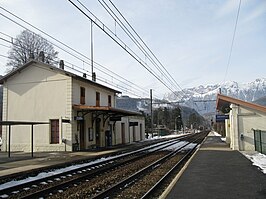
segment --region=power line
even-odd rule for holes
[[[116,43],[123,49],[134,59],[142,66],[168,89],[175,94],[174,92],[169,85],[168,85],[155,74],[148,66],[143,63],[142,59],[141,59],[129,48],[124,44],[120,39],[116,40],[115,37],[111,35],[112,33],[114,36],[114,33],[104,24],[100,21],[98,19],[97,21],[92,19],[92,17],[91,17],[87,14],[78,6],[72,1],[71,0],[67,0],[77,9],[91,21],[99,28]],[[83,8],[87,10],[90,13],[89,9],[78,0],[76,1],[79,2]],[[101,23],[101,25],[97,23],[97,22]],[[109,32],[106,31],[108,30]],[[121,41],[122,43],[120,43]]]
[[[128,21],[119,10],[114,4],[111,0],[109,0],[109,1],[116,10],[128,25],[133,31],[140,40],[152,55],[157,61],[160,65],[166,72],[169,76],[175,83],[180,89],[183,93],[183,89],[182,88],[171,75],[160,61],[157,57],[147,45],[136,31],[131,25]]]
[[[226,68],[226,70],[223,82],[225,82],[225,81],[228,71],[231,60],[232,52],[235,38],[236,32],[238,21],[240,10],[241,4],[241,0],[239,0],[239,4],[237,12],[236,20],[235,22],[233,36],[230,49],[228,60]]]
[[[132,90],[119,85],[116,85],[115,83],[108,81],[108,80],[101,77],[99,78],[98,76],[98,80],[104,83],[108,83],[108,84],[116,87],[126,92],[138,97],[142,97],[139,95],[135,93],[137,92],[132,91]],[[70,64],[71,65],[73,66],[71,67],[66,64],[64,65],[68,68],[72,70],[80,73],[83,74],[84,72],[80,70],[84,70],[83,69],[77,66],[74,67],[77,67],[76,68],[73,67],[74,65],[69,62],[65,61],[65,62]],[[54,62],[54,65],[58,65],[59,62],[58,61],[50,60]],[[6,42],[12,43],[11,42],[5,39],[1,38],[0,39],[2,40]],[[17,44],[18,47],[23,49],[26,50],[28,49],[26,48],[21,47],[23,46],[18,46]],[[8,56],[2,55],[0,54],[1,57],[9,58]],[[12,47],[10,46],[6,46],[10,48]],[[14,42],[13,45],[16,45]],[[87,72],[86,75],[88,75]],[[75,69],[77,68],[78,68],[79,69]],[[7,34],[6,36],[8,36]]]
[[[126,92],[138,97],[142,97],[139,95],[135,93],[137,92],[132,91],[132,90],[116,84],[107,80],[108,79],[101,78],[103,77],[98,76],[98,80],[104,83],[108,83],[109,85],[113,85],[113,86],[118,88]],[[69,62],[65,61],[67,63],[71,65],[72,66],[68,66],[67,64],[64,65],[68,68],[72,70],[80,73],[83,74],[85,70],[80,67],[73,64]],[[21,46],[17,45],[14,43],[3,38],[0,38],[2,40],[6,42],[11,43],[22,49],[26,50],[28,49]],[[60,61],[50,60],[51,63],[52,61],[54,65],[58,65]],[[9,58],[9,57],[4,55],[0,55],[2,57]],[[90,76],[88,71],[85,72],[88,72],[85,74]],[[11,48],[11,46],[7,46],[5,47]],[[48,53],[45,54],[49,55]],[[17,40],[19,39],[14,39]],[[7,34],[6,36],[8,36]],[[76,67],[73,67],[74,66]]]
[[[49,37],[75,52],[76,53],[89,60],[90,60],[89,58],[76,50],[67,45],[50,35],[38,28],[29,23],[21,18],[17,16],[11,12],[0,6],[0,8],[7,12],[18,19],[22,21],[28,25],[41,32],[47,36]],[[123,80],[121,82],[125,81],[142,90],[142,93],[147,93],[145,94],[149,93],[144,89],[117,74],[112,71],[108,69],[102,65],[94,61],[94,62],[96,65],[101,67],[108,71],[108,72],[114,74],[112,75],[117,76]],[[83,60],[77,56],[73,54],[59,46],[49,41],[48,42],[52,44],[58,48],[71,55],[89,65],[91,64]],[[31,32],[35,33],[19,23],[10,18],[5,15],[1,13],[0,13],[2,16],[16,24],[21,27]],[[5,35],[8,36],[13,39],[14,38],[9,36],[9,35]],[[94,67],[96,68],[99,70],[100,70],[98,67]],[[105,74],[108,74],[109,76],[111,75],[105,72]],[[103,70],[100,71],[104,72],[103,71]]]
[[[162,75],[165,78],[169,81],[171,85],[175,86],[174,81],[173,83],[160,67],[154,60],[150,55],[140,43],[131,32],[124,24],[120,19],[109,6],[104,0],[102,0],[102,2],[99,0],[98,1],[101,5],[106,11],[113,19],[116,22],[114,23],[119,25],[119,26],[131,40],[139,49],[145,56],[145,58],[149,58],[148,59]]]

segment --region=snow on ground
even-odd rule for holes
[[[166,138],[164,139],[170,138],[174,138],[178,137],[183,136],[186,134],[189,134],[187,133],[183,134],[176,134],[161,136],[156,136],[152,137],[150,133],[148,139],[145,140],[148,140],[159,139]]]
[[[0,184],[0,191],[4,189],[12,186],[19,185],[24,183],[33,181],[39,179],[40,179],[58,174],[69,171],[86,166],[87,166],[98,163],[106,161],[109,158],[101,158],[87,163],[86,163],[75,165],[70,166],[65,168],[57,169],[52,171],[46,172],[42,172],[37,175],[33,177],[29,177],[21,180],[13,180],[3,184]]]
[[[209,134],[209,136],[215,136],[220,137],[222,141],[225,142],[226,140],[226,138],[225,137],[221,137],[222,136],[218,133],[214,131],[211,131]]]
[[[33,177],[29,177],[21,180],[13,180],[3,184],[0,184],[0,191],[4,189],[9,187],[14,186],[28,182],[29,182],[47,177],[65,172],[84,167],[103,162],[108,161],[110,161],[115,158],[120,157],[136,152],[146,150],[153,147],[161,144],[162,143],[158,143],[151,146],[148,146],[138,150],[122,154],[114,156],[103,158],[97,159],[93,161],[86,163],[78,164],[63,168],[47,172],[42,172],[37,175]],[[167,144],[172,141],[170,140],[165,143],[166,144]],[[0,198],[2,197],[0,194]]]
[[[256,152],[254,152],[242,151],[243,155],[244,155],[250,160],[253,162],[253,165],[259,167],[261,171],[265,174],[266,174],[266,155]],[[213,131],[208,135],[213,136],[221,136],[220,134],[214,131]],[[225,143],[225,138],[221,137],[222,141],[224,141]]]
[[[172,150],[176,150],[187,144],[189,142],[183,141],[181,141],[173,145],[167,147],[162,150],[166,150],[164,151]]]
[[[261,171],[265,174],[266,174],[266,155],[256,152],[252,153],[245,151],[241,153],[247,157],[247,158],[253,162],[253,165],[259,167]]]
[[[218,133],[214,131],[211,131],[209,134],[209,136],[215,136],[220,137],[222,136]]]

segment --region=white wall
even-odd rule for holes
[[[230,134],[230,147],[234,150],[238,150],[253,151],[255,150],[254,141],[254,133],[253,129],[266,130],[266,113],[265,113],[245,107],[236,105],[231,105],[232,110],[230,112],[230,131],[227,133]],[[241,140],[241,134],[243,135]]]
[[[72,145],[69,141],[72,139],[71,130],[71,124],[61,124],[62,118],[72,118],[72,112],[70,104],[72,104],[70,92],[71,78],[53,71],[45,66],[42,66],[38,64],[34,64],[24,69],[20,73],[10,77],[4,85],[3,100],[3,121],[30,121],[49,122],[50,119],[60,119],[59,129],[60,128],[60,144],[50,144],[50,124],[42,125],[38,125],[34,127],[34,151],[50,151],[64,150],[64,145],[61,141],[62,138],[66,138],[68,142],[67,150],[70,150]],[[30,136],[30,127],[26,126],[12,126],[11,149],[13,151],[30,151],[31,149],[30,145],[31,141]],[[6,150],[7,144],[7,138],[8,126],[3,127],[3,137],[4,139],[3,150]]]
[[[80,104],[80,87],[84,87],[85,89],[85,105],[92,106],[96,106],[96,92],[99,92],[100,94],[100,106],[108,106],[108,95],[112,96],[111,97],[112,108],[113,106],[114,108],[115,99],[114,94],[115,96],[114,92],[112,92],[106,89],[94,86],[93,84],[89,84],[85,82],[73,79],[73,104]]]
[[[115,135],[112,136],[114,137],[113,142],[115,144],[122,144],[122,134],[121,123],[124,123],[125,125],[125,143],[131,143],[135,141],[145,140],[145,121],[144,117],[134,116],[130,116],[128,117],[122,117],[122,120],[118,122],[116,122],[115,127]],[[138,122],[138,126],[132,127],[134,126],[129,127],[129,122]],[[133,130],[135,127],[135,140],[132,138],[134,138],[133,134],[134,130]]]

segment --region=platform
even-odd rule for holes
[[[130,147],[133,147],[128,145],[118,146],[103,149],[99,150],[93,150],[74,152],[35,152],[33,158],[31,157],[31,153],[19,152],[12,152],[10,157],[8,157],[8,153],[0,151],[0,178],[10,175],[17,174],[20,172],[30,171],[40,169],[52,167],[57,165],[59,166],[63,164],[67,164],[74,161],[79,161],[92,159],[112,154],[121,151],[126,150]]]
[[[235,199],[239,198],[244,199],[249,199],[253,198],[260,199],[266,199],[266,175],[259,171],[257,167],[252,165],[252,162],[239,152],[231,150],[227,144],[223,142],[220,138],[210,133],[201,147],[193,157],[187,167],[181,175],[176,177],[176,178],[164,194],[162,198],[171,199],[204,199],[208,198],[217,199]]]

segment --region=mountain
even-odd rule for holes
[[[165,108],[172,109],[176,108],[177,106],[180,107],[182,116],[182,120],[185,125],[187,125],[187,124],[190,119],[191,115],[194,115],[197,119],[199,124],[197,125],[207,125],[207,124],[203,117],[194,109],[189,107],[183,106],[179,106],[179,104],[177,103],[170,103],[169,101],[165,100],[157,99],[153,99],[153,108],[154,112],[156,110]],[[136,111],[141,111],[145,113],[146,114],[150,115],[150,99],[148,98],[132,98],[128,96],[122,96],[116,98],[116,107],[119,108],[127,110]]]
[[[263,106],[266,106],[266,96],[261,98],[260,98],[252,102]]]
[[[266,96],[266,78],[261,78],[248,83],[240,83],[233,81],[229,81],[222,84],[209,85],[205,86],[202,85],[197,87],[185,89],[182,91],[178,91],[174,93],[169,93],[165,94],[164,99],[173,102],[179,101],[182,105],[194,108],[202,115],[207,114],[215,114],[216,99],[217,93],[221,90],[221,94],[230,96],[239,99],[250,102],[256,103],[256,99],[262,98]]]

